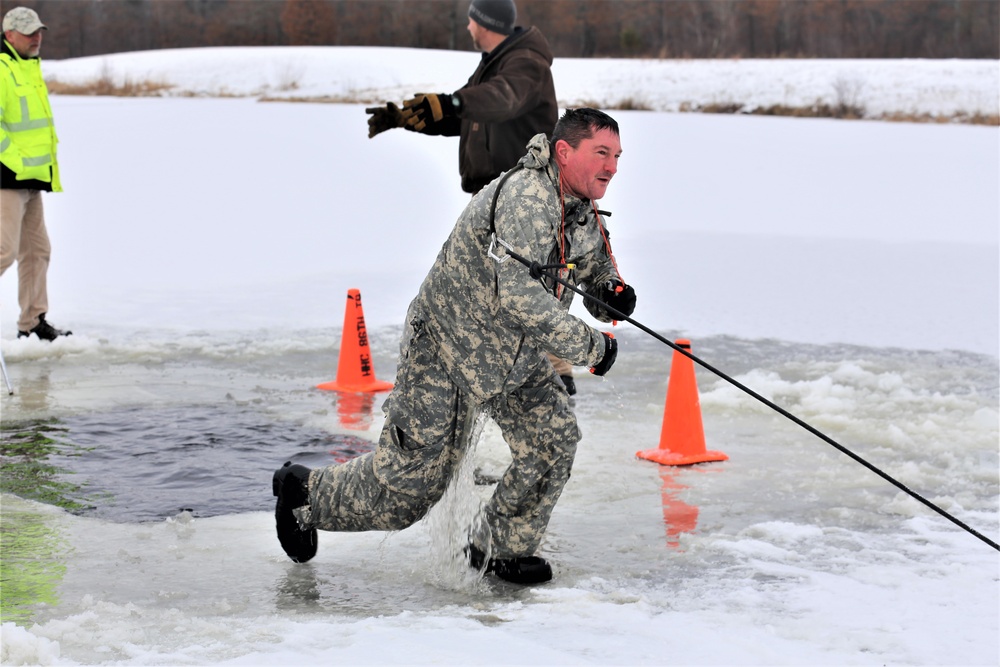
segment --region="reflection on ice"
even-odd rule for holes
[[[335,402],[340,425],[347,429],[355,431],[368,431],[373,422],[373,413],[376,397],[375,393],[347,392],[337,391],[335,395]]]
[[[677,481],[678,470],[669,466],[660,466],[659,473],[662,483],[663,520],[666,530],[667,547],[676,548],[680,546],[679,536],[683,533],[690,533],[696,531],[699,512],[698,507],[687,503],[681,498],[682,492],[689,487]],[[707,466],[697,466],[698,473],[718,470]]]
[[[39,609],[58,606],[60,601],[58,592],[71,548],[60,526],[57,512],[46,506],[36,506],[22,501],[15,496],[4,494],[0,532],[3,574],[0,601],[0,614],[5,622],[27,623]]]

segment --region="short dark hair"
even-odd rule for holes
[[[601,111],[591,108],[581,108],[577,109],[567,109],[563,115],[558,121],[552,133],[550,142],[553,146],[558,140],[563,140],[576,150],[584,139],[590,139],[596,131],[608,129],[612,131],[616,136],[620,136],[618,124],[613,118]]]

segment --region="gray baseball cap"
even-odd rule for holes
[[[29,35],[41,29],[48,29],[40,20],[38,15],[34,10],[24,7],[17,7],[7,12],[3,19],[2,27],[3,31],[13,30],[22,34]]]

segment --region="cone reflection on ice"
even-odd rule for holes
[[[374,392],[389,391],[393,388],[393,383],[378,381],[376,378],[366,329],[360,291],[353,288],[348,290],[340,352],[336,380],[317,385],[318,389],[348,392]]]
[[[368,429],[373,422],[373,415],[375,399],[374,392],[342,392],[337,392],[336,406],[339,423],[347,429],[363,431]]]
[[[685,355],[675,350],[672,360],[659,448],[637,452],[637,457],[666,465],[687,465],[704,462],[728,460],[728,456],[721,452],[706,450],[699,398],[693,361]],[[682,349],[690,350],[690,340],[681,339],[674,342]]]
[[[677,468],[669,467],[661,467],[659,471],[662,482],[662,491],[663,517],[667,539],[667,547],[676,548],[680,546],[680,534],[685,533],[696,531],[699,512],[699,507],[685,503],[679,496],[688,487],[676,480],[676,476],[681,473]]]

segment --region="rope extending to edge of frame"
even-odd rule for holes
[[[910,496],[993,548],[1000,552],[1000,544],[990,539],[945,510],[922,496],[806,422],[698,357],[633,319],[559,277],[545,271],[549,267],[540,265],[519,255],[503,244],[508,255],[527,267],[532,275],[544,274],[585,298],[597,302],[606,310],[621,321],[628,322],[685,356],[816,436]]]

